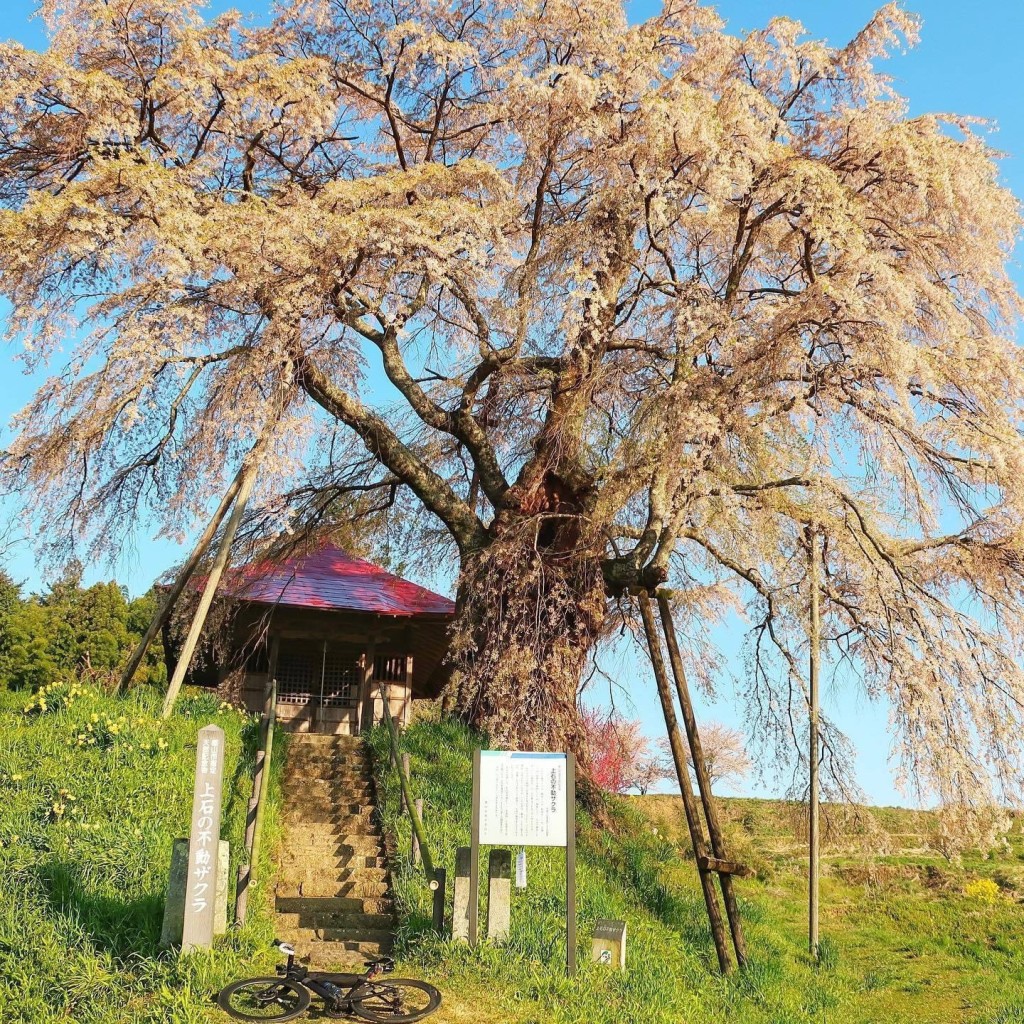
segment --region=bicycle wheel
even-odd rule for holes
[[[280,978],[262,977],[234,982],[220,991],[217,998],[217,1004],[232,1017],[246,1021],[288,1021],[300,1015],[310,1006],[311,994],[305,989]]]
[[[384,982],[367,984],[363,993],[352,999],[353,1010],[359,1016],[376,1024],[411,1024],[424,1018],[435,1011],[441,1005],[441,994],[432,986],[422,981],[405,979],[394,979]]]

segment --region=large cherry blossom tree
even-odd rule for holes
[[[8,486],[45,519],[47,537],[116,545],[127,524],[156,518],[171,533],[189,530],[270,422],[258,502],[264,532],[419,509],[422,535],[450,544],[460,571],[451,704],[498,735],[578,743],[577,691],[588,657],[636,592],[671,585],[698,678],[709,661],[698,631],[739,597],[751,619],[748,709],[760,734],[792,737],[802,721],[808,523],[823,540],[826,639],[870,696],[890,701],[899,755],[910,777],[947,800],[1019,779],[1024,692],[1022,363],[1012,335],[1020,305],[1005,267],[1021,220],[980,125],[954,115],[913,116],[876,64],[917,35],[917,20],[890,4],[846,46],[828,47],[783,18],[745,36],[727,35],[712,8],[674,0],[648,21],[630,25],[620,0],[293,0],[252,26],[233,13],[205,20],[193,0],[44,0],[48,49],[0,46],[0,276],[29,364],[53,370],[21,417],[4,463]],[[826,758],[842,749],[836,726],[825,723]]]

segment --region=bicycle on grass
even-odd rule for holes
[[[288,956],[287,964],[277,966],[277,976],[254,978],[233,982],[220,991],[217,998],[218,1005],[232,1017],[245,1021],[287,1021],[298,1017],[308,1009],[314,993],[324,1001],[323,1014],[331,1018],[359,1018],[379,1024],[410,1024],[423,1019],[435,1011],[441,1003],[441,994],[433,986],[418,980],[405,979],[377,980],[395,969],[392,958],[384,957],[369,961],[365,974],[312,972],[296,961],[294,948],[286,943],[278,943],[278,948]]]

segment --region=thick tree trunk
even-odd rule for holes
[[[603,574],[600,538],[589,537],[577,495],[566,493],[558,479],[552,476],[513,511],[504,510],[496,519],[487,544],[464,559],[459,586],[451,655],[456,665],[447,697],[448,707],[488,734],[492,742],[550,750],[569,750],[578,756],[584,777],[589,760],[577,706],[579,684],[606,617],[607,591]]]

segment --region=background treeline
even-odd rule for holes
[[[32,689],[60,678],[74,676],[102,684],[112,684],[153,617],[157,598],[152,591],[131,601],[124,588],[113,581],[82,587],[82,566],[73,565],[41,594],[30,594],[6,572],[0,569],[0,686]],[[135,679],[136,683],[160,683],[166,678],[160,642],[153,644]]]

